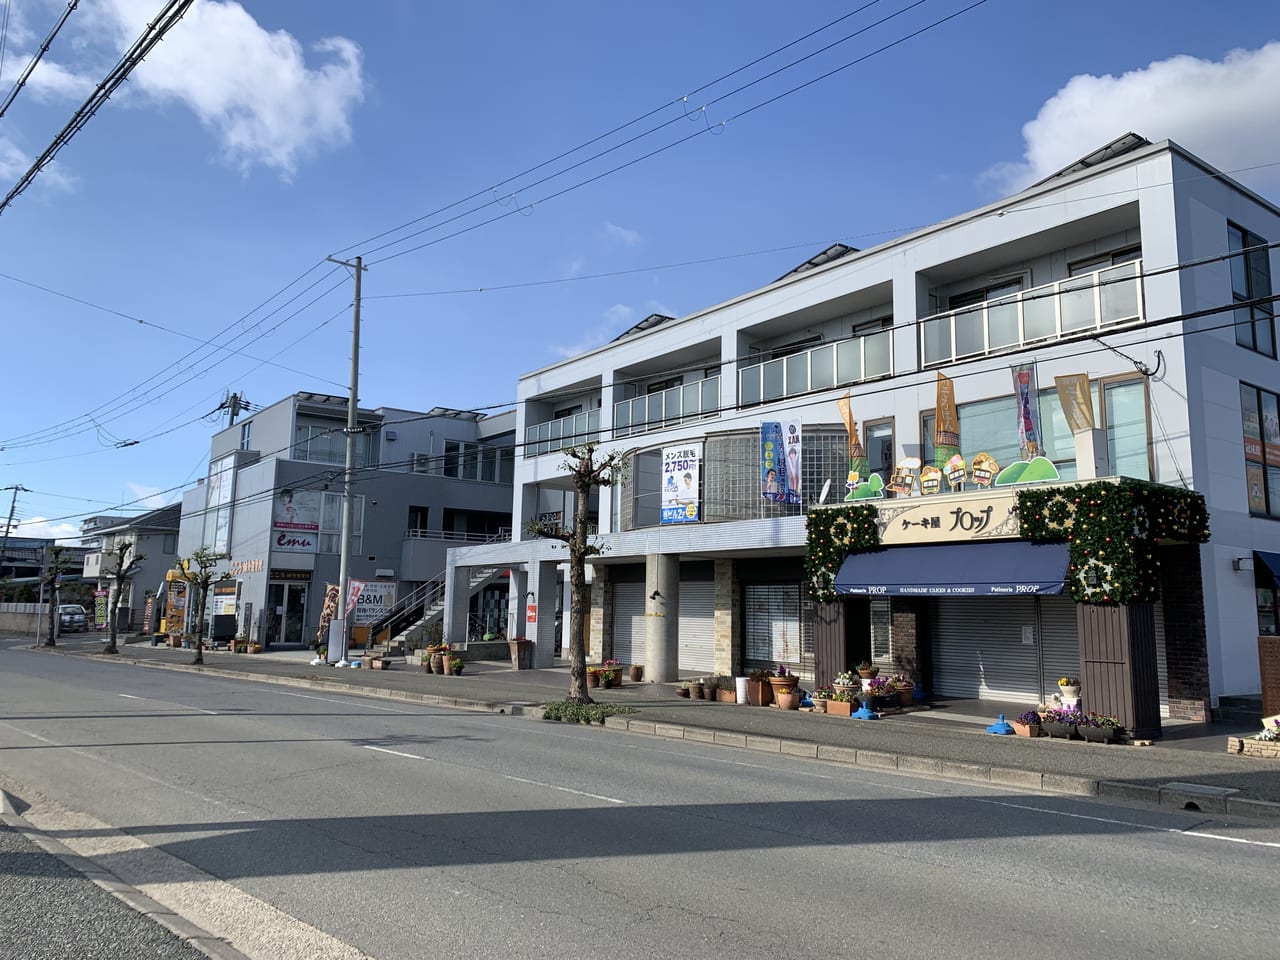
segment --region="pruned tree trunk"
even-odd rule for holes
[[[196,617],[195,653],[192,664],[203,664],[203,643],[204,613],[208,588],[206,584],[197,585],[198,595]]]
[[[584,625],[586,601],[585,563],[587,552],[587,513],[590,488],[582,489],[586,485],[575,476],[576,499],[574,528],[568,543],[570,564],[569,573],[571,593],[570,608],[570,685],[568,698],[579,703],[592,703],[586,683],[586,658]]]
[[[118,610],[122,591],[118,578],[111,583],[108,607],[108,621],[107,625],[108,637],[108,642],[102,653],[106,655],[118,654],[117,639]]]

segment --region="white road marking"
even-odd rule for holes
[[[145,698],[127,694],[121,693],[117,695],[123,698],[141,700]]]
[[[121,693],[117,693],[119,697],[138,700],[140,701],[149,700],[156,703],[160,703],[179,708],[191,710],[211,715],[219,715],[216,711],[209,710],[179,703],[171,701],[166,701]]]
[[[432,758],[425,757],[404,752],[368,745],[363,745],[365,749],[388,754],[405,758],[420,760],[431,760]]]
[[[540,781],[508,775],[503,775],[505,779],[527,784],[541,786],[549,789],[620,805],[625,805],[627,801],[607,796],[590,793]]]
[[[367,709],[406,715],[419,715],[421,710],[404,710],[367,704],[362,701],[356,704],[351,701],[361,699],[356,695],[352,695],[351,699],[344,700],[283,691],[275,691],[279,695],[319,701],[347,706],[357,705]]]

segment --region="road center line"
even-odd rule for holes
[[[152,700],[157,703],[164,703],[181,709],[185,709],[203,713],[209,715],[219,715],[216,711],[209,710],[179,703],[171,701],[153,700],[153,698],[148,698],[121,693],[117,693],[119,697],[137,700],[141,701],[146,700]]]
[[[374,746],[365,744],[364,748],[374,751],[388,754],[405,758],[420,760],[430,760],[430,758],[399,751]]]
[[[549,789],[620,805],[625,805],[627,801],[602,795],[577,790],[549,783],[508,775],[503,775],[504,779],[527,784],[541,786]]]
[[[284,691],[275,691],[278,695],[319,701],[347,706],[358,706],[367,709],[406,715],[420,715],[421,711],[395,709],[365,703],[356,695],[352,695],[352,699],[344,700]]]
[[[121,693],[117,695],[123,698],[141,700],[145,698],[127,694]]]

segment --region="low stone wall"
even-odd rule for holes
[[[32,603],[0,603],[0,634],[25,635],[34,636],[37,631],[37,624],[42,623],[47,627],[48,605]]]
[[[510,650],[506,640],[501,641],[483,641],[469,642],[462,651],[465,660],[479,660],[510,661]]]
[[[1261,741],[1250,738],[1228,737],[1228,752],[1248,756],[1280,760],[1280,741]]]

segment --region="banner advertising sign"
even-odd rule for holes
[[[155,603],[156,599],[155,595],[148,594],[145,600],[142,631],[144,635],[150,635],[153,631],[153,625],[155,621]]]
[[[351,615],[352,625],[357,626],[364,626],[372,623],[390,611],[396,601],[396,586],[395,582],[374,581],[363,583]]]
[[[940,497],[889,501],[878,506],[881,544],[887,546],[913,545],[995,539],[1017,539],[1020,533],[1016,494],[1012,491],[947,500]]]
[[[104,590],[95,590],[93,595],[94,597],[94,624],[96,629],[106,629],[108,618],[108,591]]]
[[[801,500],[801,467],[802,463],[801,424],[800,420],[790,420],[784,424],[779,421],[766,421],[761,423],[761,494],[764,499],[779,503],[799,504]]]
[[[1040,416],[1037,380],[1034,364],[1021,364],[1011,366],[1017,408],[1019,448],[1022,459],[1028,461],[1043,454],[1043,449],[1040,440]]]
[[[165,625],[166,632],[170,634],[180,634],[184,632],[185,626],[187,591],[187,583],[179,580],[170,580],[167,584],[166,596]]]
[[[351,578],[348,580],[347,595],[344,609],[346,617],[350,617],[358,602],[361,594],[367,584],[366,581]]]
[[[700,518],[700,463],[703,446],[699,443],[663,448],[662,454],[663,474],[661,502],[661,524],[698,522]]]
[[[272,536],[272,549],[278,552],[293,553],[315,553],[317,549],[320,525],[321,493],[317,491],[303,491],[283,488],[277,495],[273,505]]]
[[[801,420],[793,419],[784,423],[784,437],[787,496],[786,503],[797,504],[801,503],[802,481],[802,455]]]
[[[1082,431],[1096,429],[1089,379],[1087,373],[1054,377],[1060,403],[1070,431],[1074,434]]]
[[[327,645],[330,623],[337,614],[340,592],[339,586],[335,584],[326,584],[317,638],[318,645]]]
[[[936,412],[934,442],[935,450],[935,461],[934,466],[945,472],[947,462],[960,453],[960,442],[958,413],[955,397],[954,382],[939,371],[937,375],[936,396],[935,404]]]
[[[235,616],[239,586],[237,581],[214,583],[212,590],[212,612],[214,616]]]

